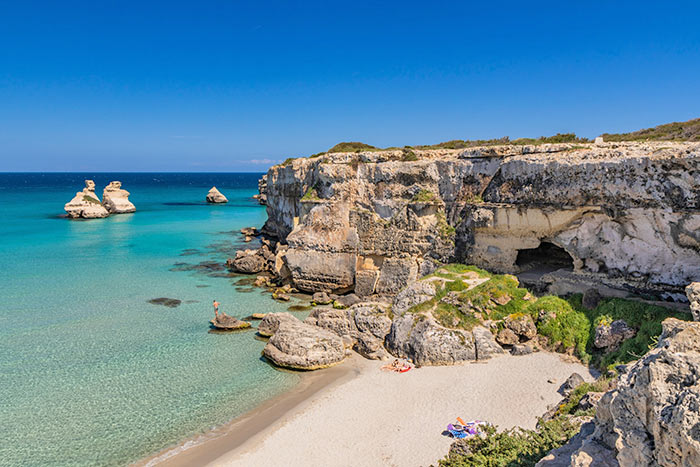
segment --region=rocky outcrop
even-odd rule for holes
[[[259,273],[265,270],[267,262],[261,250],[253,250],[250,249],[246,250],[240,250],[236,252],[236,256],[227,260],[227,268],[234,272],[249,274],[254,274]]]
[[[210,322],[213,327],[220,330],[238,330],[250,328],[251,326],[250,322],[243,321],[231,316],[221,312],[213,319]]]
[[[298,159],[271,168],[266,176],[266,188],[268,219],[263,231],[290,245],[281,256],[295,285],[303,291],[352,291],[365,298],[375,294],[394,294],[435,267],[435,262],[459,261],[497,272],[552,271],[542,282],[544,288],[561,293],[587,290],[586,284],[596,283],[679,299],[686,284],[700,279],[700,143],[653,143],[548,144],[537,146],[501,146],[448,150],[416,150],[408,161],[402,150],[352,153],[332,153],[313,158]]]
[[[689,284],[686,288],[686,294],[690,304],[690,308],[694,321],[700,321],[700,282],[696,282]]]
[[[663,321],[663,332],[656,347],[630,366],[625,374],[620,376],[616,389],[608,392],[599,400],[593,426],[582,427],[582,433],[565,446],[553,452],[537,465],[546,466],[617,465],[624,466],[683,466],[700,465],[700,357],[700,323],[681,321],[673,318]]]
[[[75,197],[63,207],[69,218],[79,218],[88,219],[109,217],[109,212],[101,203],[95,192],[95,183],[91,180],[85,180],[85,188],[81,191],[76,193]]]
[[[263,205],[267,205],[267,178],[268,177],[264,176],[259,179],[258,184],[258,192],[260,192],[252,197],[257,200],[258,200],[259,204]]]
[[[104,206],[110,214],[133,213],[136,209],[134,205],[128,199],[130,194],[129,192],[121,188],[121,181],[112,181],[103,191],[103,199],[102,201]]]
[[[622,342],[635,336],[637,332],[632,328],[623,320],[616,320],[609,324],[605,324],[603,323],[597,326],[595,330],[594,345],[596,348],[603,349],[607,352],[616,350]]]
[[[337,335],[322,328],[304,323],[295,318],[291,320],[285,320],[281,322],[263,350],[263,355],[277,366],[300,370],[314,370],[329,367],[341,362],[345,357],[345,350],[342,339]]]
[[[298,321],[298,319],[289,313],[285,312],[283,313],[267,313],[264,317],[260,323],[258,327],[258,334],[264,337],[270,337],[276,332],[279,327],[281,323],[291,321]]]
[[[216,187],[212,187],[209,191],[206,196],[206,201],[209,203],[219,204],[228,202],[228,200]]]

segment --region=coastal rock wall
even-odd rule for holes
[[[680,298],[686,284],[700,279],[700,143],[648,143],[558,144],[535,146],[503,146],[448,150],[405,150],[326,154],[315,158],[297,159],[271,168],[266,176],[267,220],[264,231],[290,245],[283,257],[299,290],[349,291],[359,286],[363,294],[394,294],[417,276],[431,271],[437,262],[462,261],[498,272],[517,273],[530,270],[545,274],[559,269],[584,280]]]

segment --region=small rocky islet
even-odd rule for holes
[[[341,363],[352,350],[370,359],[405,358],[417,365],[447,365],[483,360],[502,354],[520,355],[541,351],[557,352],[599,368],[601,379],[590,384],[572,376],[562,390],[566,397],[546,414],[542,423],[568,424],[570,434],[552,447],[559,446],[578,431],[570,442],[542,459],[538,465],[690,465],[700,460],[700,442],[693,433],[700,421],[693,404],[700,404],[700,328],[689,319],[700,317],[700,218],[697,195],[700,184],[700,143],[605,143],[598,139],[595,143],[475,147],[459,150],[404,150],[326,153],[314,158],[292,160],[271,168],[259,185],[268,210],[268,222],[257,232],[262,246],[237,252],[226,264],[232,272],[257,275],[254,285],[266,287],[277,299],[295,289],[312,295],[313,310],[303,321],[288,313],[266,313],[257,332],[269,338],[262,354],[275,365],[298,370],[316,370]],[[469,455],[470,444],[456,441],[444,465]]]
[[[136,210],[134,205],[129,200],[129,192],[121,188],[121,182],[117,181],[112,181],[103,191],[102,202],[95,192],[95,184],[93,180],[85,180],[85,188],[81,191],[76,193],[75,197],[64,206],[67,216],[72,219],[85,219],[104,218],[114,214],[132,213]]]

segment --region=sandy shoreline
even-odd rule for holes
[[[430,465],[445,455],[452,440],[441,433],[455,417],[484,420],[504,428],[519,426],[534,428],[537,419],[548,407],[562,399],[557,389],[572,372],[578,372],[586,379],[593,379],[584,365],[563,361],[559,355],[543,352],[519,357],[505,356],[486,361],[446,367],[424,367],[402,374],[379,371],[384,362],[370,361],[355,356],[339,366],[310,375],[297,388],[265,404],[222,428],[220,436],[185,450],[172,450],[150,460],[150,465],[169,466],[200,465],[225,466],[251,466],[278,465],[283,459],[284,465],[327,466],[370,466],[377,465],[410,466]]]

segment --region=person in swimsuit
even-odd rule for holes
[[[215,317],[218,318],[219,305],[221,305],[215,299],[213,302],[213,305],[215,313]]]

